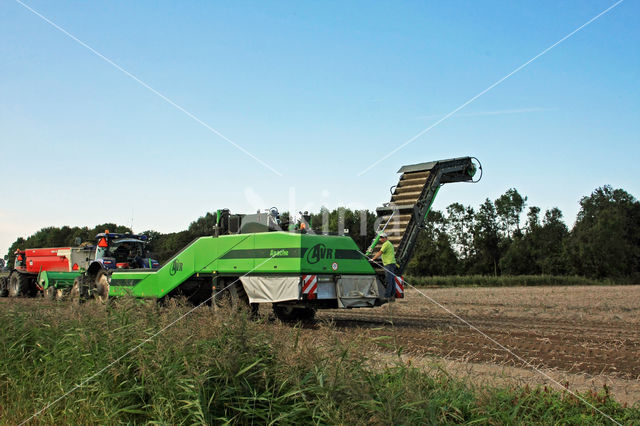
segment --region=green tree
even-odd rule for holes
[[[577,216],[576,223],[568,239],[566,252],[572,272],[581,275],[598,278],[610,277],[615,278],[631,277],[636,278],[640,275],[640,203],[632,195],[622,189],[615,189],[607,185],[593,191],[590,196],[583,197],[580,201],[581,209]]]
[[[569,233],[567,226],[562,219],[564,214],[557,208],[555,207],[550,210],[547,210],[541,227],[537,229],[534,234],[536,246],[533,251],[537,258],[537,262],[538,268],[536,272],[548,275],[556,275],[565,274],[567,271],[566,259],[564,255],[564,245]]]
[[[510,188],[494,202],[495,208],[498,218],[500,226],[500,229],[507,238],[511,237],[512,233],[520,233],[520,217],[526,205],[527,197],[522,197],[515,188]]]
[[[522,235],[515,234],[511,243],[505,251],[500,261],[500,266],[503,273],[512,275],[535,274],[562,274],[566,272],[566,263],[563,251],[564,242],[568,234],[568,229],[562,220],[562,213],[557,207],[547,211],[541,224],[539,218],[540,208],[531,206],[528,213],[527,225]]]
[[[327,232],[335,234],[340,232],[339,228],[348,229],[348,234],[356,243],[360,250],[364,252],[374,238],[375,232],[374,225],[377,217],[375,213],[368,210],[353,210],[342,207],[337,208],[331,211],[323,207],[319,213],[311,215],[311,226],[314,232],[319,233]],[[323,228],[323,221],[326,216],[327,223],[326,229]]]
[[[540,225],[540,221],[539,216],[541,209],[536,206],[531,206],[527,214],[526,231],[531,232],[538,228]]]
[[[417,239],[414,255],[407,268],[407,272],[412,275],[453,275],[459,273],[459,260],[452,246],[451,239],[445,228],[446,217],[440,212],[433,209],[428,216],[426,222]]]
[[[519,275],[536,274],[538,269],[531,242],[531,239],[529,235],[523,236],[516,236],[505,251],[499,262],[501,273],[509,275]]]
[[[192,235],[194,239],[201,236],[207,236],[213,235],[214,229],[217,219],[217,213],[208,212],[203,216],[199,217],[196,221],[191,222],[187,230]]]
[[[473,231],[475,212],[471,206],[466,207],[459,203],[453,203],[447,207],[446,218],[444,224],[445,231],[450,237],[452,247],[457,254],[459,258],[466,262],[470,259],[473,253]]]
[[[474,252],[470,269],[470,273],[491,274],[496,276],[500,273],[498,267],[501,253],[498,217],[494,204],[487,198],[475,214],[472,232],[473,234],[473,248]]]

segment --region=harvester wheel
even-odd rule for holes
[[[297,318],[296,314],[296,310],[294,307],[286,305],[273,304],[273,310],[276,317],[282,321],[285,322],[295,321]]]
[[[298,308],[298,319],[303,322],[310,322],[314,320],[316,312],[316,309],[306,307],[308,308]]]
[[[238,281],[230,288],[233,302],[234,308],[239,309],[243,309],[249,307],[250,305],[248,296],[241,282]]]
[[[280,320],[284,322],[309,322],[313,320],[315,316],[316,311],[315,309],[306,307],[302,308],[284,304],[274,304],[273,309],[275,316]]]
[[[49,300],[55,300],[56,296],[57,289],[53,285],[49,285],[44,291],[44,297]]]
[[[109,298],[110,278],[105,270],[101,270],[96,276],[95,281],[95,285],[96,289],[94,294],[99,301],[103,303],[107,303]]]
[[[20,297],[25,295],[28,290],[28,277],[21,273],[15,272],[10,275],[9,282],[9,297]]]
[[[234,310],[238,310],[247,308],[250,306],[249,299],[240,281],[234,282],[232,277],[226,281],[221,281],[220,285],[222,289],[221,293],[215,296],[215,304],[218,306],[228,306]]]

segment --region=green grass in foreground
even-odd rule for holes
[[[510,276],[492,276],[473,275],[469,276],[405,276],[406,281],[412,285],[426,287],[461,287],[465,286],[474,287],[506,287],[529,286],[564,286],[587,285],[603,285],[630,284],[625,282],[615,282],[611,280],[598,280],[575,276],[532,275]]]
[[[491,389],[471,387],[439,370],[428,372],[400,363],[387,367],[370,354],[379,342],[361,338],[348,340],[323,323],[311,329],[302,329],[274,322],[250,321],[243,315],[203,308],[197,311],[113,365],[41,414],[37,419],[46,424],[129,423],[283,423],[382,424],[449,423],[502,424],[524,423],[563,424],[602,424],[606,419],[568,394],[541,388]],[[0,318],[4,327],[0,337],[0,421],[6,425],[21,422],[125,353],[131,348],[177,318],[186,308],[179,306],[160,308],[124,300],[107,308],[93,304],[76,307],[66,303],[24,303],[17,300],[0,304]],[[640,422],[640,406],[623,407],[605,393],[584,396],[598,408],[625,424]]]

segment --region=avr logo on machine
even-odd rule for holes
[[[183,270],[183,263],[179,262],[177,259],[172,262],[170,270],[170,275],[173,276],[178,272]]]
[[[306,259],[309,264],[313,264],[318,263],[322,259],[332,259],[334,256],[334,250],[330,248],[327,248],[324,244],[320,243],[312,247],[308,250],[306,255]]]

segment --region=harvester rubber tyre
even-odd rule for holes
[[[220,294],[216,295],[215,300],[216,305],[220,307],[228,306],[233,310],[249,309],[250,305],[248,296],[239,280],[233,284],[233,280],[229,280],[228,282],[223,282],[221,286],[224,290],[221,291]]]
[[[316,309],[307,307],[305,308],[297,308],[298,312],[298,320],[304,322],[312,322],[315,318],[316,313]]]
[[[44,289],[44,297],[49,300],[54,300],[56,299],[56,295],[57,289],[54,287],[56,286],[49,285],[48,287]]]
[[[94,283],[95,283],[95,289],[94,293],[95,297],[99,302],[103,303],[107,303],[109,299],[110,278],[107,272],[102,270],[97,273]]]
[[[290,306],[277,304],[273,304],[273,311],[276,317],[280,320],[284,322],[292,322],[297,320],[296,308]]]
[[[8,288],[10,297],[20,297],[25,296],[28,290],[28,286],[29,282],[28,277],[21,273],[15,272],[10,275]]]
[[[274,304],[273,309],[275,316],[280,320],[284,322],[311,322],[315,317],[316,309],[305,307],[303,308],[290,306],[285,304]]]

